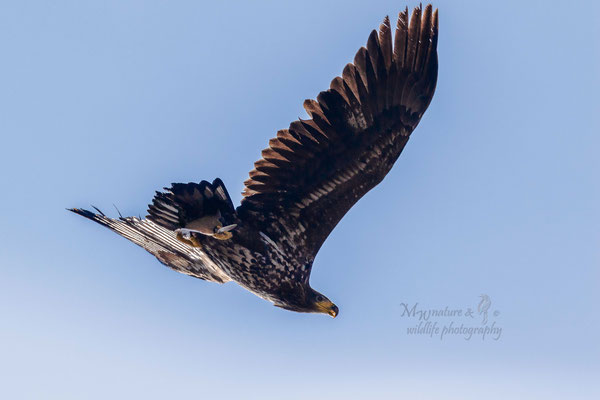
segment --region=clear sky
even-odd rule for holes
[[[340,306],[340,317],[292,313],[276,308],[233,284],[219,285],[190,278],[165,268],[149,254],[115,234],[64,209],[94,205],[115,216],[113,202],[125,215],[142,215],[155,190],[172,183],[222,178],[237,204],[248,172],[271,136],[304,113],[301,102],[326,88],[387,13],[392,17],[407,4],[396,1],[207,2],[193,1],[23,1],[3,1],[0,6],[0,168],[4,193],[0,197],[0,398],[11,399],[203,398],[296,399],[402,398],[413,399],[600,398],[599,287],[600,196],[598,151],[600,144],[600,7],[596,1],[440,1],[439,80],[433,102],[390,175],[351,210],[323,246],[315,262],[311,284]],[[431,322],[502,327],[500,339],[451,335],[441,338],[406,333],[418,320],[403,314],[403,303],[429,309],[473,309],[475,317],[435,317]],[[483,293],[492,301],[486,325],[476,310]]]

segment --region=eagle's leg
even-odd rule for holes
[[[232,238],[232,233],[229,231],[236,227],[236,225],[230,225],[223,228],[221,224],[217,224],[214,229],[215,233],[211,236],[219,240],[227,240]]]
[[[224,226],[219,211],[217,214],[211,215],[207,215],[201,218],[192,221],[187,224],[184,229],[197,232],[201,234],[213,237],[219,240],[229,240],[232,236],[231,230],[235,228],[237,224]]]
[[[187,238],[181,231],[177,231],[176,234],[176,238],[183,243],[188,245],[192,247],[202,247],[200,243],[196,237],[195,237],[191,232]]]

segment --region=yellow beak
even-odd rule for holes
[[[316,307],[318,311],[318,312],[327,314],[334,318],[338,315],[339,311],[338,307],[335,304],[328,300],[324,300],[316,303]]]

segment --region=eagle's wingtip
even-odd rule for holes
[[[67,208],[66,210],[74,213],[89,219],[95,219],[93,218],[97,216],[97,214],[95,214],[91,211],[85,209],[79,208]],[[98,211],[99,215],[103,217],[106,216],[100,210],[92,205],[91,207],[92,207],[97,211]]]
[[[66,208],[66,210],[77,214],[82,215],[86,210],[78,208]]]

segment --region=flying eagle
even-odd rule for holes
[[[358,51],[352,63],[346,65],[341,76],[333,79],[328,90],[321,92],[315,100],[305,100],[304,106],[311,119],[294,121],[272,139],[246,180],[241,205],[235,208],[222,181],[191,183],[176,183],[155,195],[146,219],[132,217],[109,218],[96,208],[97,213],[77,208],[70,210],[110,229],[147,250],[162,263],[176,271],[204,280],[221,283],[232,281],[278,307],[297,312],[324,313],[336,318],[339,309],[327,297],[311,288],[309,280],[314,258],[325,240],[340,220],[357,201],[383,179],[393,166],[430,103],[436,87],[438,64],[437,57],[438,13],[429,6],[414,8],[409,20],[408,8],[400,13],[393,39],[389,18],[385,18],[379,29],[371,32],[366,45]]]

